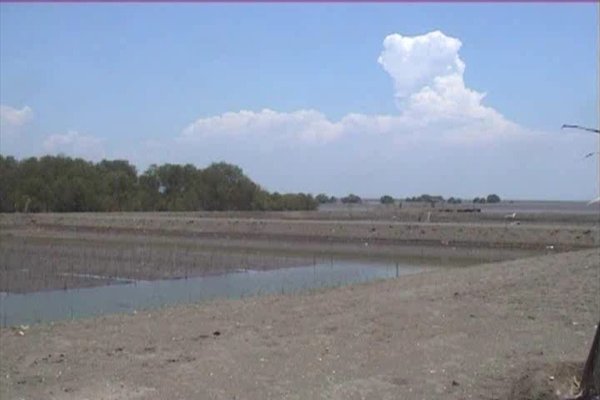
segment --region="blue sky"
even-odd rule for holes
[[[255,180],[271,190],[378,196],[384,193],[401,196],[429,193],[470,197],[497,191],[503,198],[586,199],[598,196],[598,157],[582,158],[586,153],[598,150],[598,135],[559,130],[564,122],[598,127],[598,6],[593,4],[222,4],[111,4],[1,4],[0,9],[0,102],[2,106],[1,153],[20,157],[60,153],[92,159],[126,157],[142,169],[151,163],[188,162],[201,166],[222,160],[238,164]]]

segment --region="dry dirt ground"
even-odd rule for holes
[[[0,398],[5,399],[257,399],[510,399],[524,392],[522,399],[545,398],[513,385],[534,374],[542,387],[558,380],[566,388],[588,351],[600,313],[600,252],[597,248],[450,270],[436,270],[391,280],[296,295],[262,297],[174,307],[131,315],[118,315],[18,329],[0,329]]]

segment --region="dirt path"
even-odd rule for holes
[[[1,330],[0,398],[5,399],[425,399],[506,399],[514,380],[534,364],[584,360],[600,313],[600,250],[585,250],[454,270],[430,272],[388,281],[292,296],[277,296],[168,308],[160,311],[30,327],[22,336],[14,329]]]

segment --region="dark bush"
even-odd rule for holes
[[[487,203],[499,203],[501,200],[499,196],[495,194],[489,194],[486,199]]]
[[[348,196],[342,198],[341,201],[342,203],[347,204],[353,204],[362,203],[362,199],[358,196],[353,194],[349,194]]]
[[[380,198],[380,203],[383,204],[394,204],[395,202],[394,198],[388,195],[385,195]]]

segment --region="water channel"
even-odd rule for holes
[[[332,287],[381,279],[388,279],[421,271],[422,267],[404,264],[361,261],[333,260],[313,265],[262,271],[248,270],[241,270],[220,275],[197,277],[185,279],[170,279],[150,281],[139,281],[88,288],[46,291],[22,294],[0,292],[0,319],[2,326],[10,326],[62,320],[116,313],[128,313],[177,304],[193,303],[220,298],[239,298],[264,294],[290,294],[319,288]]]

